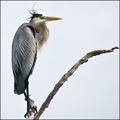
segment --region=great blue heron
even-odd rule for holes
[[[41,14],[34,11],[32,12],[34,13],[30,12],[32,15],[30,18],[30,19],[29,23],[23,23],[18,29],[15,34],[12,45],[12,67],[14,78],[14,93],[18,94],[19,95],[23,93],[24,93],[25,96],[27,100],[27,112],[29,112],[30,106],[29,101],[29,97],[28,80],[29,76],[32,74],[35,64],[37,56],[37,52],[41,49],[44,43],[48,40],[49,34],[49,29],[46,23],[47,21],[60,20],[63,18],[54,17],[50,17],[46,16],[45,15],[41,13]]]

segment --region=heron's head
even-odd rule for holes
[[[49,17],[47,16],[43,13],[34,13],[36,12],[32,13],[31,20],[36,23],[43,22],[45,22],[57,20],[61,20],[63,18],[55,17]]]

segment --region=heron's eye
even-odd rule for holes
[[[44,16],[40,16],[41,19],[44,19]]]

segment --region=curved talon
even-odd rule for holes
[[[28,113],[28,112],[23,116],[26,118],[28,117],[26,117]]]

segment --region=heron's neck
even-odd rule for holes
[[[36,31],[38,27],[39,29],[40,25],[41,25],[45,27],[46,28],[48,28],[48,25],[44,22],[39,22],[37,23],[33,21],[31,21],[29,22],[32,27],[33,27]]]
[[[49,29],[48,25],[44,22],[40,22],[36,24],[35,22],[31,21],[29,22],[31,26],[35,29],[36,33],[36,39],[38,47],[38,50],[40,50],[44,44],[45,43],[47,42],[49,35]]]
[[[36,22],[31,20],[29,23],[30,23],[30,24],[33,28],[37,28],[36,27],[38,23],[36,23]]]

